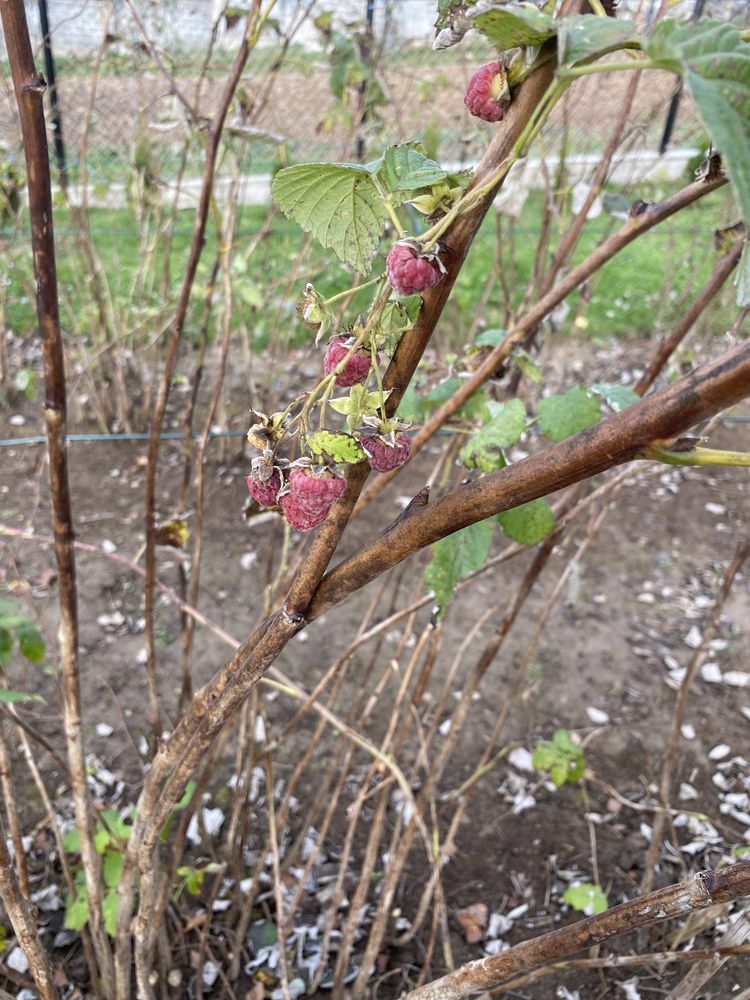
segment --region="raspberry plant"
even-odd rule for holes
[[[21,0],[5,0],[0,8],[24,134],[40,327],[45,358],[50,481],[61,604],[61,671],[70,780],[73,793],[81,864],[67,916],[86,929],[91,978],[103,995],[121,1000],[132,996],[153,1000],[156,951],[173,887],[167,875],[189,878],[189,867],[169,863],[160,849],[190,779],[199,772],[257,683],[299,631],[371,581],[428,546],[434,546],[424,579],[441,613],[463,579],[484,567],[493,542],[494,520],[518,544],[541,544],[534,563],[544,566],[560,528],[545,497],[633,459],[686,464],[749,464],[746,456],[700,448],[686,430],[749,395],[750,347],[743,343],[673,384],[642,398],[654,379],[634,392],[621,385],[576,386],[527,408],[519,399],[493,400],[485,385],[506,362],[532,381],[539,376],[530,353],[532,336],[549,313],[608,259],[658,222],[730,182],[745,220],[750,216],[750,45],[736,25],[707,22],[688,25],[664,19],[645,35],[626,19],[607,17],[604,3],[564,5],[576,12],[555,18],[555,4],[534,5],[496,0],[439,4],[438,49],[458,43],[475,27],[496,47],[498,61],[468,87],[494,135],[475,174],[447,171],[416,142],[394,145],[369,164],[297,164],[277,172],[272,193],[280,209],[357,275],[354,289],[372,288],[370,306],[360,315],[340,316],[334,306],[346,297],[306,285],[298,309],[320,344],[320,379],[274,414],[254,413],[248,437],[253,450],[247,488],[258,503],[279,508],[294,529],[320,528],[280,598],[201,690],[187,692],[182,712],[169,733],[161,732],[153,638],[156,525],[155,508],[159,438],[206,227],[223,124],[242,69],[271,12],[272,4],[251,4],[239,53],[216,117],[206,125],[207,162],[190,258],[175,314],[152,420],[146,495],[146,634],[154,750],[131,821],[104,853],[88,786],[81,734],[73,521],[65,445],[66,385],[57,295],[51,197],[42,101],[44,83],[35,70]],[[668,70],[683,80],[722,159],[712,156],[699,180],[657,205],[642,207],[592,255],[560,277],[560,267],[507,331],[487,339],[488,352],[473,369],[468,364],[425,395],[409,388],[479,226],[514,163],[526,154],[558,101],[579,77],[620,71]],[[618,907],[610,923],[590,924],[522,948],[523,967],[511,950],[415,990],[413,997],[455,997],[494,987],[516,973],[651,921],[750,893],[750,862],[740,863],[658,896],[658,903]],[[381,486],[364,487],[372,467],[380,485],[457,415],[463,421],[460,457],[466,475],[431,504],[422,490],[398,519],[329,571],[329,565],[356,504],[370,501]],[[386,750],[378,750],[349,728],[347,733],[393,776],[405,803],[381,897],[390,907],[412,843],[423,837],[437,878],[454,834],[431,838],[424,819],[436,802],[435,783],[451,755],[451,735],[417,794]],[[54,1000],[57,992],[48,956],[39,943],[36,920],[5,853],[0,859],[0,893],[43,1000]],[[560,784],[578,774],[583,761],[558,737],[537,749],[537,762]],[[389,910],[367,942],[350,990],[361,997],[381,948]],[[741,308],[750,302],[746,229],[739,227],[732,250]],[[337,959],[336,988],[342,994],[359,906],[353,906]],[[469,700],[503,637],[489,641],[466,683]],[[513,461],[512,449],[533,429],[550,443],[526,458]],[[533,566],[519,588],[519,606],[535,579]],[[597,894],[589,899],[594,914],[603,907]],[[274,818],[272,850],[279,852]],[[406,423],[423,416],[419,429]]]

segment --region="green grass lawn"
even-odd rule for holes
[[[612,337],[657,335],[673,323],[710,273],[716,259],[711,237],[715,227],[733,220],[732,196],[726,189],[716,192],[638,239],[607,264],[584,291],[589,299],[584,320],[572,327],[581,292],[570,296],[571,313],[561,330],[584,332],[600,343]],[[282,344],[303,342],[310,333],[297,319],[293,304],[306,281],[312,281],[326,297],[348,288],[352,276],[314,244],[300,261],[307,237],[280,215],[274,218],[272,231],[247,261],[243,259],[264,218],[263,208],[243,208],[237,235],[233,285],[236,294],[235,322],[260,350],[273,338]],[[94,209],[89,215],[93,241],[108,279],[116,308],[133,305],[132,283],[142,254],[132,212]],[[437,335],[439,348],[454,350],[463,344],[495,260],[496,233],[494,217],[489,217],[481,229],[446,310]],[[55,219],[61,297],[75,316],[85,319],[92,311],[87,269],[67,210],[59,209]],[[514,251],[504,245],[503,263],[517,306],[522,300],[536,257],[543,195],[533,193],[513,230]],[[25,336],[34,328],[33,306],[19,277],[24,271],[28,288],[30,265],[22,226],[12,239],[17,265],[10,268],[6,293],[6,326]],[[171,294],[175,296],[187,259],[192,232],[192,211],[177,215],[170,261]],[[201,264],[187,335],[198,329],[205,283],[216,254],[216,239],[210,231]],[[602,215],[588,223],[572,263],[583,260],[620,221]],[[733,290],[729,284],[713,309],[711,327],[721,334],[733,317]],[[502,325],[502,297],[495,281],[479,329]],[[367,306],[370,291],[358,295],[348,313],[352,319]],[[151,265],[160,274],[163,268],[162,240],[157,239]],[[648,200],[663,196],[666,192],[637,192]],[[161,304],[157,296],[142,305],[154,309]],[[91,346],[98,346],[92,317]],[[375,258],[375,270],[383,266],[382,258]]]

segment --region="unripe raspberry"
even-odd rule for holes
[[[390,443],[387,438],[380,436],[362,438],[361,443],[368,456],[369,464],[373,470],[382,473],[389,472],[402,466],[409,459],[411,451],[411,441],[407,434],[401,432],[396,435],[395,443]]]
[[[275,506],[278,502],[278,494],[282,485],[281,477],[278,471],[273,471],[270,477],[266,480],[262,481],[258,478],[251,475],[246,478],[246,482],[249,493],[256,500],[258,504],[264,507],[270,507]]]
[[[464,99],[465,105],[472,115],[488,122],[497,122],[503,118],[510,100],[510,95],[506,73],[507,67],[506,63],[502,61],[494,61],[483,66],[476,72],[469,82]]]
[[[319,474],[308,468],[296,467],[291,471],[289,478],[289,494],[300,511],[314,519],[320,515],[320,521],[325,518],[335,501],[339,499],[346,487],[346,479],[326,470]]]
[[[445,272],[435,254],[422,255],[417,249],[406,243],[395,243],[387,256],[387,273],[389,281],[398,295],[418,294],[437,285],[442,281]]]
[[[367,381],[371,366],[371,354],[367,349],[358,348],[347,362],[342,372],[335,377],[335,385],[343,387],[350,387]],[[347,346],[348,337],[344,336],[335,336],[329,341],[325,351],[324,364],[324,371],[326,375],[330,375],[352,347],[350,342]]]

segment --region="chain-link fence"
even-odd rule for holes
[[[436,0],[277,0],[260,45],[249,62],[229,124],[250,139],[243,173],[266,177],[280,154],[287,159],[347,159],[376,155],[385,144],[419,137],[434,154],[456,164],[473,163],[481,153],[490,132],[466,116],[462,100],[465,83],[478,63],[492,52],[478,35],[443,53],[432,52]],[[214,112],[241,35],[243,19],[239,8],[227,7],[223,0],[170,0],[160,3],[89,0],[47,0],[50,48],[55,64],[55,86],[60,125],[59,164],[73,187],[85,176],[93,203],[124,204],[134,166],[166,183],[184,175],[188,201],[191,179],[200,176],[202,143],[185,141]],[[549,125],[543,151],[552,154],[564,135],[567,147],[578,155],[594,155],[604,146],[626,84],[621,76],[580,82]],[[666,74],[653,74],[638,96],[628,148],[654,167],[675,80]],[[0,89],[0,159],[17,157],[21,146],[16,114],[6,65]],[[671,137],[671,147],[696,147],[703,133],[690,103],[683,98]],[[706,0],[703,11],[724,17],[741,16],[750,9],[748,0]],[[41,6],[31,2],[27,8],[40,65],[44,64]],[[622,10],[647,21],[658,5],[651,0],[623,0]],[[259,185],[247,184],[246,199],[264,200],[268,181]],[[685,15],[696,14],[695,0],[686,0],[675,10]],[[668,173],[692,153],[660,162]]]

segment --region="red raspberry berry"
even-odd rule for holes
[[[275,506],[278,502],[278,494],[282,485],[281,475],[275,470],[265,482],[251,476],[246,477],[246,482],[249,493],[262,507],[270,507]]]
[[[371,355],[369,351],[359,348],[351,357],[343,370],[335,379],[335,385],[343,387],[347,387],[366,382],[371,368]],[[348,337],[342,336],[336,336],[329,341],[325,351],[324,364],[324,372],[328,376],[344,358],[351,347],[351,343],[347,344]]]
[[[437,285],[443,280],[444,273],[438,261],[432,256],[421,256],[417,250],[405,243],[395,243],[387,256],[387,272],[389,281],[398,295],[411,295],[420,293]]]
[[[290,489],[289,494],[292,498],[296,507],[312,519],[320,516],[320,521],[325,518],[334,502],[339,499],[346,487],[346,480],[342,477],[330,472],[315,473],[309,468],[297,467],[292,470],[289,480]]]
[[[284,494],[280,499],[280,503],[284,516],[291,527],[298,531],[307,531],[316,527],[326,518],[328,510],[318,512],[317,514],[312,515],[304,511],[291,494]]]
[[[409,459],[411,451],[411,440],[406,433],[401,432],[396,435],[395,444],[391,444],[388,440],[382,437],[363,438],[361,443],[369,458],[369,464],[373,470],[383,473],[399,468]]]
[[[474,75],[469,82],[465,95],[464,102],[471,115],[488,122],[497,122],[503,118],[509,101],[506,72],[506,63],[499,61],[495,61],[482,66]]]

